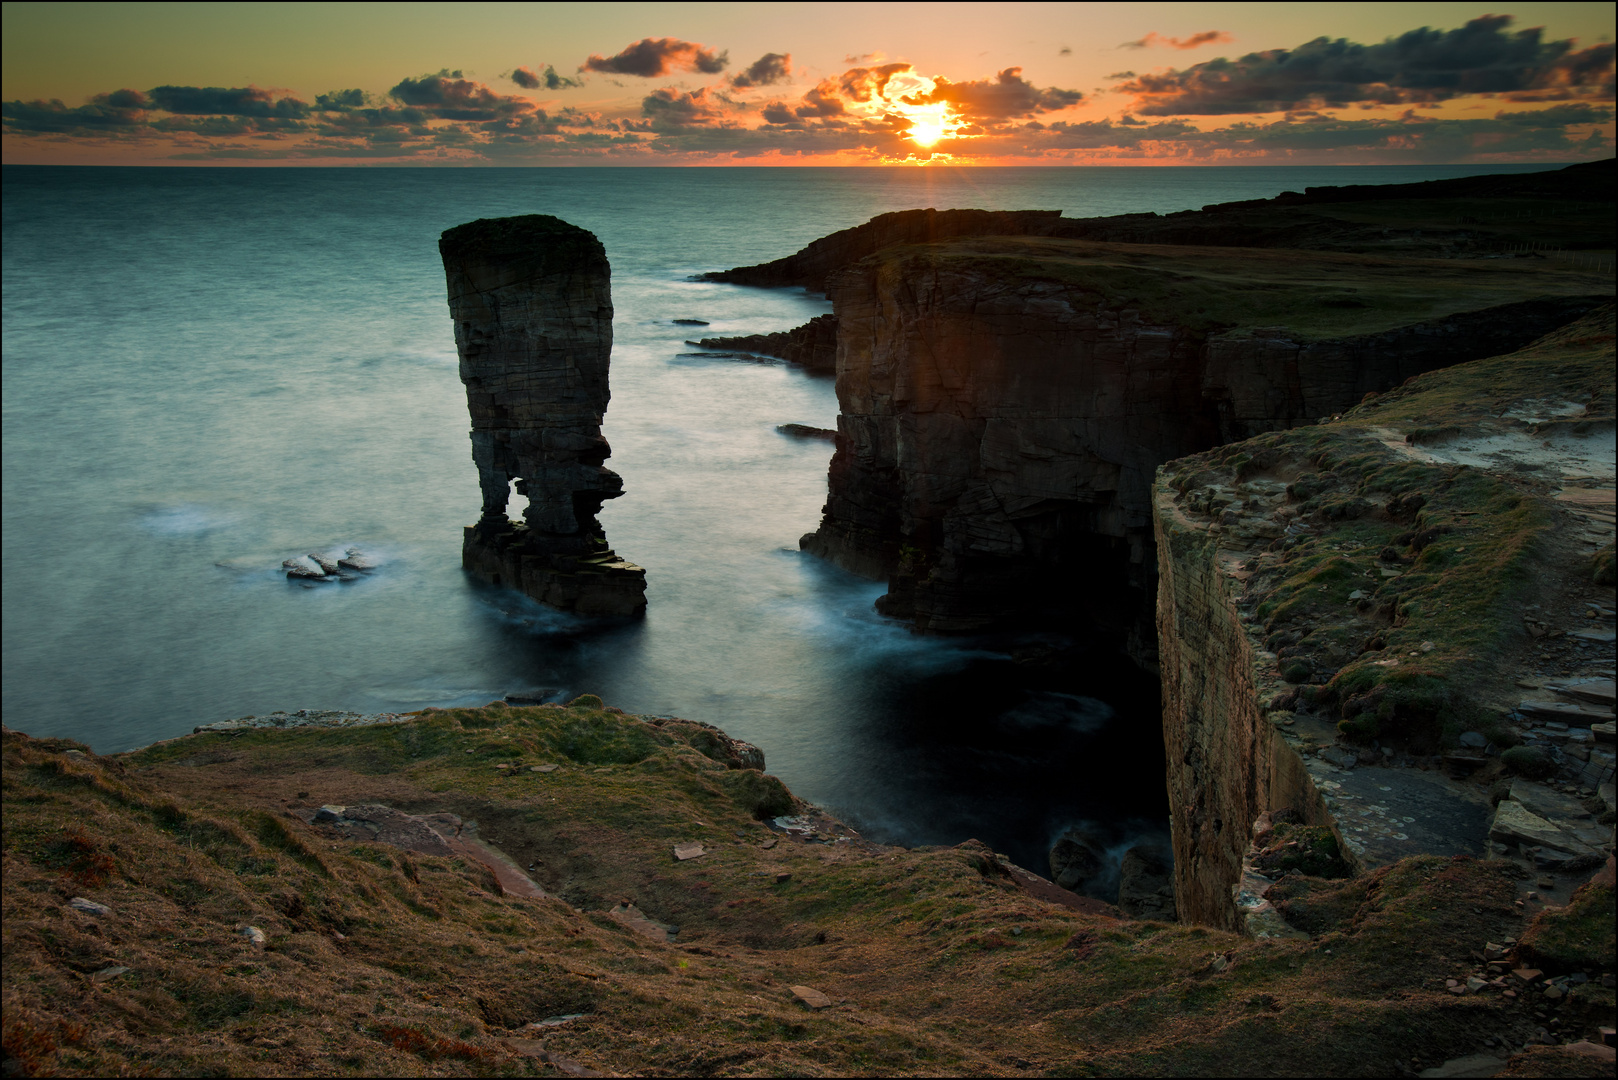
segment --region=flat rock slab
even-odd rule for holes
[[[1532,813],[1558,824],[1561,820],[1576,821],[1591,820],[1592,816],[1580,799],[1532,781],[1521,778],[1515,778],[1511,781],[1508,796],[1511,801],[1518,803]]]
[[[799,985],[789,987],[793,997],[799,1002],[812,1010],[817,1010],[829,1007],[833,1004],[832,1000],[825,994],[811,987]]]
[[[459,847],[459,853],[469,856],[485,865],[494,875],[499,884],[503,894],[531,899],[544,899],[548,894],[534,882],[507,856],[486,842],[479,839],[462,836],[450,840],[451,844]]]
[[[1418,854],[1484,856],[1490,821],[1490,807],[1485,792],[1472,786],[1460,784],[1437,772],[1381,767],[1363,767],[1344,772],[1316,759],[1306,759],[1306,766],[1340,828],[1344,841],[1366,871]]]
[[[634,932],[659,943],[673,943],[678,930],[671,925],[662,923],[650,918],[633,904],[621,904],[605,912],[608,916]]]
[[[1618,700],[1618,686],[1613,679],[1590,679],[1550,684],[1546,688],[1565,696],[1599,705],[1604,705],[1611,709]]]
[[[1472,1078],[1493,1077],[1505,1069],[1507,1062],[1490,1054],[1478,1054],[1446,1061],[1441,1065],[1423,1070],[1418,1076],[1437,1078]]]
[[[1571,727],[1589,727],[1593,724],[1613,720],[1613,713],[1609,710],[1604,711],[1591,706],[1559,702],[1523,701],[1517,706],[1520,713],[1538,719],[1564,722]]]
[[[1541,846],[1572,854],[1583,854],[1589,852],[1588,846],[1550,821],[1533,813],[1520,803],[1507,799],[1499,804],[1489,830],[1489,837],[1503,843],[1513,843],[1529,847]]]
[[[544,898],[548,895],[507,856],[476,836],[474,828],[452,813],[414,815],[380,804],[348,806],[328,804],[305,816],[307,821],[332,828],[347,840],[376,842],[424,855],[465,858],[483,865],[492,872],[503,894],[532,899]]]
[[[1036,898],[1089,914],[1115,919],[1120,916],[1117,908],[1103,901],[1078,894],[1057,885],[1049,880],[1007,860],[997,860],[1010,878],[1022,891]]]
[[[701,843],[685,843],[673,846],[673,854],[677,861],[686,861],[704,856],[707,852]]]

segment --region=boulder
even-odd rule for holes
[[[1172,859],[1167,851],[1155,845],[1142,844],[1131,848],[1122,856],[1117,907],[1133,917],[1172,921],[1177,918],[1174,900]]]
[[[1092,833],[1076,827],[1067,829],[1049,850],[1049,862],[1052,880],[1061,887],[1073,892],[1088,894],[1089,890],[1099,888],[1107,872],[1104,843]]]
[[[328,575],[324,568],[310,556],[302,556],[297,558],[285,560],[281,565],[288,579],[297,580],[320,580],[327,579]]]

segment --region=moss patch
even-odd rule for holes
[[[1524,961],[1554,974],[1611,971],[1618,962],[1615,928],[1618,924],[1618,912],[1615,908],[1614,890],[1610,884],[1590,882],[1578,890],[1565,908],[1552,908],[1539,913],[1519,942],[1518,951]]]

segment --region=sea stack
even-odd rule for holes
[[[602,465],[611,449],[599,430],[609,401],[608,371],[612,340],[611,270],[601,242],[591,233],[547,214],[472,221],[442,233],[440,244],[459,359],[472,426],[471,437],[482,497],[481,519],[464,530],[463,568],[492,584],[513,588],[549,605],[587,615],[637,615],[645,609],[645,570],[614,555],[596,518],[604,501],[622,495],[622,478]],[[522,522],[510,520],[507,509],[512,481],[529,502]]]

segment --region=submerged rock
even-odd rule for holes
[[[836,431],[834,430],[793,423],[776,426],[776,432],[796,438],[824,440],[830,442],[836,442]]]
[[[295,580],[320,580],[329,578],[327,571],[311,556],[302,556],[297,558],[284,560],[281,566],[286,573],[287,578]]]

